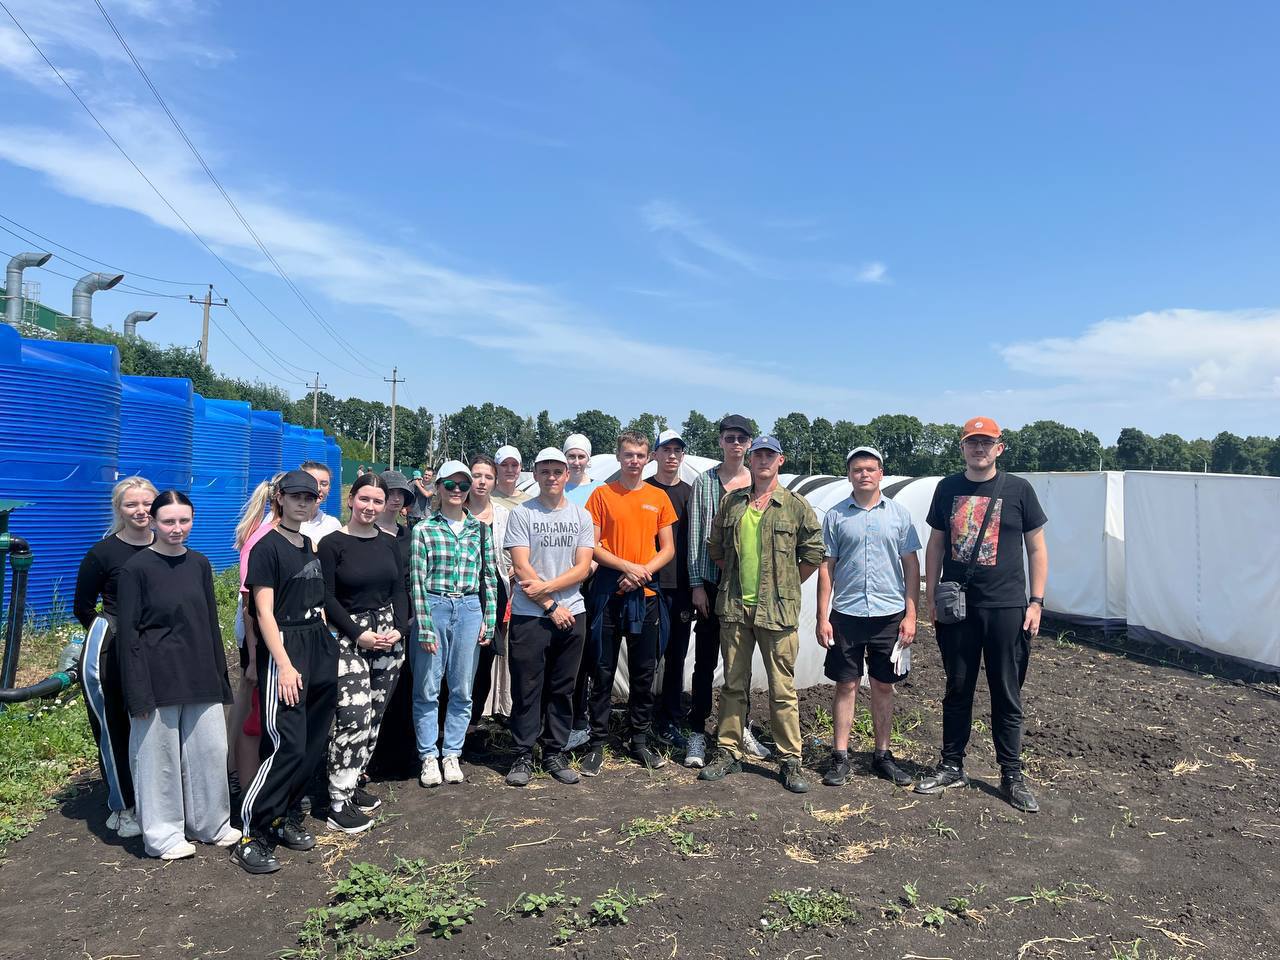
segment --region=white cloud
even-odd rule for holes
[[[888,284],[892,282],[888,274],[888,266],[880,261],[870,261],[856,266],[839,266],[831,269],[831,279],[838,283],[845,284]]]
[[[689,260],[682,251],[692,249],[756,275],[767,276],[770,272],[760,260],[721,236],[696,217],[674,202],[656,199],[643,205],[639,213],[647,229],[665,239],[680,241],[681,247],[660,245],[660,251],[669,262],[681,269],[702,277],[708,277],[712,274],[705,266]]]
[[[1153,391],[1158,397],[1209,400],[1255,400],[1280,398],[1280,309],[1221,311],[1170,309],[1098,322],[1076,337],[1050,338],[1004,346],[999,352],[1009,367],[1017,371],[1082,384],[1102,395],[1115,394],[1132,395],[1135,385]]]

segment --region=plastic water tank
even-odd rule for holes
[[[343,498],[342,491],[342,455],[341,450],[335,438],[326,434],[325,439],[327,454],[326,461],[330,467],[332,476],[329,500],[324,509],[331,515],[341,519]]]
[[[305,427],[285,422],[283,426],[282,455],[282,469],[286,471],[298,469],[301,463],[308,459],[308,440]]]
[[[27,598],[28,611],[38,617],[70,616],[76,572],[87,549],[104,535],[111,521],[111,493],[115,480],[120,432],[121,387],[118,352],[113,346],[23,339],[13,328],[0,324],[0,498],[32,502],[11,513],[10,531],[30,542],[34,560],[30,573]]]
[[[328,464],[328,452],[325,442],[325,435],[323,431],[317,428],[304,428],[306,436],[306,459]]]
[[[158,490],[173,489],[188,493],[191,483],[193,447],[194,393],[191,381],[185,378],[122,376],[121,423],[118,468],[119,478],[138,474],[151,481]]]
[[[270,478],[280,471],[282,460],[283,438],[283,415],[277,411],[253,410],[251,416],[250,450],[247,489],[250,494],[259,483]]]
[[[193,454],[193,477],[190,495],[195,507],[195,515],[189,545],[207,556],[216,572],[238,563],[238,554],[234,546],[235,528],[247,497],[246,489],[249,466],[251,408],[248,402],[212,399],[196,394]]]

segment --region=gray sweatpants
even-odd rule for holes
[[[141,827],[146,854],[157,856],[187,838],[210,844],[228,829],[230,813],[229,787],[226,771],[227,754],[226,727],[222,703],[167,705],[154,710],[145,718],[131,717],[130,744],[137,814]]]

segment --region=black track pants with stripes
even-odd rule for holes
[[[273,822],[283,817],[300,801],[311,779],[325,761],[327,744],[335,710],[337,691],[337,641],[321,621],[282,628],[282,639],[290,661],[302,676],[303,689],[297,704],[289,707],[279,695],[278,668],[263,642],[258,649],[260,705],[262,722],[261,767],[243,795],[243,817],[247,834],[262,837]]]

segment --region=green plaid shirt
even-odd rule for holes
[[[411,552],[411,577],[412,597],[419,630],[418,641],[422,643],[436,643],[428,594],[484,594],[484,619],[486,636],[491,639],[495,636],[497,579],[493,541],[486,530],[481,558],[481,533],[486,527],[468,512],[461,535],[456,536],[445,517],[437,511],[421,521],[413,528]],[[482,576],[486,589],[480,590]]]
[[[708,552],[708,542],[714,517],[725,491],[718,478],[718,464],[698,476],[694,484],[688,507],[688,525],[689,535],[688,564],[690,587],[719,584],[721,571],[710,558]]]

